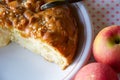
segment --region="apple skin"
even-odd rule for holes
[[[76,75],[74,79],[75,80],[118,80],[118,77],[116,72],[109,66],[105,64],[94,62],[92,63],[90,63],[81,68]]]
[[[102,29],[97,35],[95,38],[94,42],[93,43],[93,54],[96,61],[109,65],[117,72],[119,73],[120,71],[120,26],[114,25],[107,27]]]

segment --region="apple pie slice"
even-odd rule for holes
[[[47,60],[51,62],[53,62],[57,64],[63,69],[64,69],[72,63],[74,58],[77,46],[78,38],[78,28],[76,27],[76,23],[71,13],[70,9],[66,6],[60,6],[53,8],[47,9],[43,11],[40,10],[40,6],[42,5],[44,1],[38,0],[1,0],[0,3],[0,47],[5,46],[10,42],[15,42],[28,49],[35,53],[39,54]]]

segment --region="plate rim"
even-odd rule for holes
[[[75,75],[79,70],[79,69],[87,63],[89,58],[90,58],[92,46],[94,34],[93,31],[93,26],[92,28],[93,25],[91,21],[90,15],[89,15],[87,10],[83,2],[79,2],[72,4],[75,5],[79,8],[82,13],[84,20],[85,23],[87,20],[87,24],[85,24],[86,28],[86,32],[90,32],[85,34],[87,35],[86,39],[88,39],[86,41],[85,48],[82,53],[85,53],[83,54],[82,54],[81,58],[77,61],[77,63],[74,68],[71,72],[72,73],[70,73],[62,80],[69,80],[73,79]],[[82,64],[77,64],[80,63]],[[86,14],[83,14],[84,13]],[[92,34],[89,34],[90,33]]]

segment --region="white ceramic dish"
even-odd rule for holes
[[[79,42],[78,51],[74,62],[65,70],[64,71],[59,68],[56,64],[50,63],[46,61],[40,56],[33,53],[29,51],[14,43],[12,43],[5,47],[1,48],[0,49],[0,80],[71,80],[72,78],[79,69],[87,62],[90,55],[91,46],[92,42],[92,37],[93,35],[92,30],[92,26],[87,12],[84,6],[80,1],[79,3],[77,3],[73,4],[73,11],[75,16],[76,14],[76,19],[78,23],[80,33],[79,36]]]

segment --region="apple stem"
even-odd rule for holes
[[[116,44],[119,44],[120,42],[119,38],[118,40],[117,38],[115,41]]]

